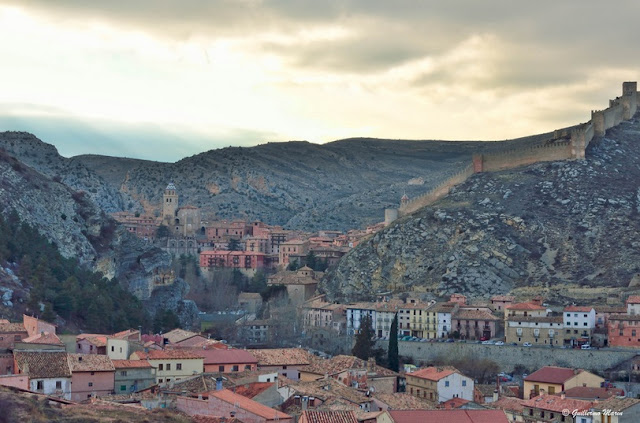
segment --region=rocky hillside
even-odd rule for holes
[[[396,222],[350,252],[323,282],[323,289],[334,299],[369,299],[378,291],[416,289],[439,295],[457,292],[479,297],[508,292],[516,288],[532,286],[550,290],[568,284],[588,287],[627,286],[640,267],[640,116],[634,119],[608,131],[605,137],[592,141],[584,161],[550,162],[501,172],[476,174],[440,201]]]
[[[123,286],[133,292],[144,292],[154,269],[169,267],[170,256],[158,248],[149,247],[136,237],[130,234],[102,211],[85,191],[77,191],[70,188],[57,178],[52,179],[38,172],[0,148],[0,214],[6,217],[16,212],[19,219],[36,229],[57,247],[63,257],[77,259],[79,263],[89,269],[103,273],[108,278],[117,278]],[[168,308],[186,310],[192,315],[196,312],[192,304],[182,304],[180,300],[184,292],[184,283],[178,282],[171,302],[153,298],[148,301],[150,314],[155,314],[155,310]],[[24,282],[27,289],[29,281],[16,281],[8,268],[0,271],[0,285],[12,289]],[[13,301],[5,289],[2,293],[3,305],[11,307]],[[192,320],[193,316],[184,315],[185,319]]]

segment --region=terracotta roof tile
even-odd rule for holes
[[[0,333],[6,333],[23,332],[27,332],[23,324],[21,323],[0,323]]]
[[[501,410],[393,410],[389,412],[393,420],[397,422],[408,423],[440,422],[453,423],[509,423],[506,414]]]
[[[616,396],[620,396],[624,395],[624,390],[617,388],[585,387],[579,386],[581,387],[576,387],[565,390],[565,394],[566,398],[583,399],[604,399]]]
[[[630,296],[626,301],[627,304],[640,304],[640,296],[634,295],[635,296]]]
[[[139,351],[133,353],[132,357],[134,356],[139,359],[151,360],[166,359],[203,359],[203,354],[199,351],[193,351],[189,349],[180,348],[182,349],[151,350],[147,352]]]
[[[428,368],[421,369],[411,373],[407,373],[406,376],[410,376],[428,380],[437,381],[454,373],[459,373],[456,369],[452,368],[446,368],[426,367]]]
[[[195,423],[243,423],[234,417],[220,417],[216,416],[200,415],[197,414],[190,416],[191,420]]]
[[[14,357],[20,370],[25,373],[29,374],[30,378],[66,378],[71,377],[71,373],[67,358],[67,352],[37,352],[15,351]]]
[[[317,374],[322,376],[326,374],[331,375],[337,374],[350,369],[367,369],[367,362],[354,356],[343,355],[339,355],[328,359],[321,359],[311,355],[311,364],[307,367],[303,369],[304,372]],[[372,373],[375,373],[375,376],[398,376],[398,373],[380,366],[375,365]]]
[[[204,364],[208,364],[212,365],[219,364],[257,364],[259,360],[246,350],[238,349],[201,349],[199,350],[193,350],[193,352],[204,357]]]
[[[145,360],[112,360],[115,369],[134,368],[152,368],[151,364]]]
[[[517,413],[521,413],[524,409],[524,404],[525,400],[517,398],[511,397],[500,397],[497,401],[485,404],[486,407],[499,409],[511,411]]]
[[[556,384],[563,384],[583,370],[575,370],[571,368],[567,368],[551,366],[545,366],[525,378],[526,381],[542,382]]]
[[[507,302],[509,301],[513,302],[515,299],[515,297],[514,296],[504,295],[496,295],[498,296],[493,296],[491,299],[491,301],[503,302]]]
[[[438,408],[445,409],[457,409],[470,402],[471,401],[461,398],[453,398],[441,403],[438,407]]]
[[[309,365],[311,362],[311,357],[312,355],[305,350],[300,348],[280,348],[278,349],[255,349],[247,350],[248,352],[258,359],[258,364],[261,366],[271,366],[294,365]]]
[[[329,379],[324,380],[320,380],[309,382],[305,382],[289,383],[289,388],[299,395],[313,396],[324,401],[334,398],[342,399],[357,405],[371,401],[371,398],[367,397],[364,393],[353,388],[348,387],[330,377]]]
[[[484,310],[477,310],[461,309],[453,315],[453,319],[464,320],[491,320],[496,321],[500,319],[489,312]]]
[[[233,393],[227,389],[209,392],[209,396],[231,404],[254,414],[270,420],[275,418],[282,419],[289,419],[291,416],[264,405],[238,394]]]
[[[593,405],[594,402],[567,398],[563,399],[556,395],[540,395],[531,399],[524,401],[523,406],[551,411],[560,413],[564,410],[576,410],[580,411],[587,410]]]
[[[374,400],[382,402],[388,409],[393,410],[428,409],[434,409],[433,405],[424,399],[418,398],[408,393],[395,393],[391,394],[381,393],[374,393]]]
[[[49,332],[45,332],[43,333],[34,335],[29,337],[22,340],[22,342],[28,343],[39,344],[60,345],[64,345],[57,335]]]
[[[614,314],[609,317],[609,320],[630,321],[640,321],[640,315],[619,314]]]
[[[109,357],[105,355],[91,354],[69,354],[67,355],[69,366],[72,372],[102,371],[115,371],[114,365]]]
[[[614,411],[623,411],[628,408],[637,404],[640,403],[640,399],[638,399],[627,397],[612,397],[594,404],[593,408],[600,410],[608,409]]]
[[[359,423],[353,411],[326,411],[304,410],[299,419],[299,423]]]
[[[274,382],[255,382],[249,384],[239,385],[235,387],[235,393],[251,399],[252,399],[263,392],[274,386]]]
[[[528,302],[524,303],[519,303],[511,305],[506,307],[507,310],[546,310],[546,308],[540,305],[535,304],[533,303]]]
[[[563,320],[562,316],[508,316],[506,320],[512,322],[528,322],[549,323],[555,323],[562,324]]]
[[[162,335],[171,343],[176,343],[200,334],[194,332],[188,331],[181,329],[174,329]]]

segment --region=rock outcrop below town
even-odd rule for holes
[[[639,213],[640,209],[640,118],[633,119],[607,131],[606,136],[592,140],[584,160],[547,162],[500,172],[475,174],[439,201],[397,221],[351,251],[325,279],[323,289],[334,299],[350,300],[371,298],[382,292],[417,288],[436,295],[458,292],[476,297],[485,297],[531,286],[546,294],[561,286],[573,285],[586,287],[627,286],[639,270],[638,261],[640,253]]]

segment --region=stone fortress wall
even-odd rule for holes
[[[637,90],[637,82],[624,82],[622,88],[622,96],[610,101],[607,109],[591,112],[591,121],[581,124],[556,130],[552,133],[530,137],[535,145],[508,149],[497,153],[475,154],[472,159],[472,163],[447,178],[430,191],[403,204],[397,209],[385,209],[385,225],[389,224],[398,218],[411,214],[423,207],[431,204],[447,195],[453,187],[465,181],[474,173],[498,171],[549,161],[584,159],[586,149],[594,138],[604,136],[607,130],[631,118],[636,114],[640,100],[640,94]]]

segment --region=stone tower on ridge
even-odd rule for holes
[[[178,207],[178,201],[179,199],[176,188],[173,182],[170,182],[167,186],[163,195],[163,222],[169,226],[173,225],[176,214]]]

